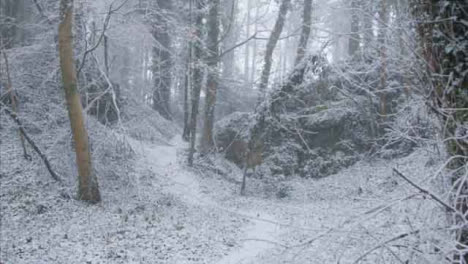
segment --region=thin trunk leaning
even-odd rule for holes
[[[261,81],[259,87],[260,97],[260,101],[264,97],[269,80],[272,64],[272,60],[273,52],[279,39],[283,29],[287,13],[291,4],[291,0],[283,0],[281,3],[278,17],[275,24],[274,28],[267,43],[264,61],[264,65],[261,76]]]
[[[17,114],[18,110],[18,106],[16,93],[14,89],[13,89],[11,77],[9,68],[9,64],[7,55],[5,51],[3,51],[3,55],[5,63],[6,74],[7,80],[7,89],[10,96],[10,100],[12,108],[14,114]],[[23,151],[23,156],[26,160],[30,160],[31,156],[27,153],[27,149],[25,143],[24,137],[19,128],[19,135],[21,144]]]
[[[303,15],[303,19],[302,30],[300,38],[296,56],[295,65],[299,64],[303,59],[305,56],[309,38],[310,36],[311,29],[312,13],[312,0],[304,0]]]
[[[92,166],[92,161],[89,147],[88,136],[84,121],[83,112],[77,85],[77,80],[73,52],[73,37],[72,33],[73,21],[73,0],[61,0],[60,9],[60,20],[58,36],[59,36],[59,49],[60,65],[62,73],[62,79],[65,92],[65,96],[68,110],[75,148],[79,179],[78,198],[84,201],[95,203],[100,201],[100,194],[97,179]]]

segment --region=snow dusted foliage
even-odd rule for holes
[[[282,1],[246,0],[221,0],[220,14],[209,19],[200,17],[209,11],[211,1],[185,0],[75,0],[74,48],[79,87],[95,172],[103,201],[93,206],[76,200],[77,172],[75,154],[61,81],[57,46],[58,0],[0,0],[0,263],[87,263],[188,263],[245,264],[314,263],[379,264],[384,263],[451,264],[466,251],[467,129],[466,57],[467,47],[465,0],[335,0],[313,1],[311,31],[305,59],[295,66],[295,55],[304,1],[294,0],[272,57],[272,70],[264,100],[258,100],[257,83],[268,38]],[[204,77],[213,70],[220,72],[216,106],[215,151],[196,156],[193,168],[186,165],[187,145],[180,136],[183,115],[189,113],[193,99],[200,99],[200,111],[207,94],[204,81],[200,84],[201,98],[194,98],[192,70]],[[206,57],[206,27],[219,16],[220,67],[209,69],[205,61],[194,61],[190,47],[196,41],[201,57]],[[7,113],[14,109],[8,88],[8,78],[17,96],[17,116],[27,134],[47,158],[62,181],[53,181],[39,155],[26,143],[31,160],[24,159],[17,124]],[[171,81],[167,88],[172,122],[153,109],[158,83],[163,79]],[[245,164],[249,175],[244,197],[238,194]],[[170,33],[170,44],[164,46],[161,28]],[[441,10],[424,9],[427,3],[433,4]],[[18,15],[13,12],[22,4],[25,8]],[[9,79],[3,55],[9,60]],[[13,42],[3,42],[5,34],[13,38]],[[163,8],[169,1],[174,6]]]
[[[174,182],[174,175],[183,176],[184,174],[175,172],[180,168],[164,162],[178,162],[175,153],[168,153],[161,149],[154,152],[156,156],[148,151],[153,150],[152,143],[129,140],[139,159],[114,159],[115,151],[95,153],[96,165],[101,164],[97,169],[103,200],[99,206],[89,206],[72,198],[74,194],[68,187],[52,182],[38,159],[34,157],[32,163],[22,159],[18,142],[9,139],[2,141],[0,151],[1,164],[0,169],[1,225],[0,234],[0,259],[9,263],[100,263],[104,262],[121,263],[214,263],[233,247],[238,245],[238,233],[245,220],[239,217],[231,217],[229,213],[218,211],[214,212],[211,208],[204,207],[202,202],[182,198],[184,193],[189,194],[184,186]],[[2,140],[5,135],[16,134],[14,129],[2,129]],[[53,158],[55,169],[59,164]],[[52,157],[58,154],[47,152]],[[112,137],[111,142],[118,142]],[[109,145],[109,141],[101,143]]]

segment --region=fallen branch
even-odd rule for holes
[[[398,169],[393,168],[393,171],[399,176],[409,183],[411,185],[417,189],[422,193],[428,195],[434,200],[450,211],[454,213],[459,213],[458,210],[457,210],[439,198],[438,197],[427,190],[419,186],[407,177],[397,170]]]
[[[8,58],[6,52],[4,51],[0,51],[0,53],[3,53],[3,57],[4,57],[7,81],[7,89],[10,96],[10,100],[13,112],[16,113],[18,112],[17,108],[18,108],[17,96],[15,91],[12,87],[12,82],[10,74]],[[27,153],[27,150],[25,145],[24,138],[21,132],[19,132],[19,133],[21,144],[23,151],[23,157],[27,160],[31,160],[31,156]]]
[[[16,114],[8,109],[7,107],[3,107],[4,112],[6,112],[14,121],[18,126],[19,130],[26,140],[40,157],[41,158],[50,174],[55,181],[60,182],[62,181],[56,173],[54,172],[48,159],[30,137],[27,135],[21,122],[18,118]]]
[[[387,240],[374,247],[366,252],[362,255],[355,261],[354,260],[353,264],[357,264],[358,263],[367,256],[376,250],[382,247],[384,247],[389,243],[393,242],[397,240],[402,239],[408,236],[417,234],[421,231],[420,230],[416,230],[411,232],[401,234],[397,236]]]

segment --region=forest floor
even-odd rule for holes
[[[240,170],[233,169],[221,175],[203,166],[185,167],[185,143],[176,138],[162,145],[128,139],[135,152],[133,170],[126,175],[110,179],[100,179],[103,201],[98,205],[87,205],[72,199],[66,190],[35,170],[34,166],[21,159],[20,150],[10,142],[3,142],[0,151],[1,164],[0,171],[0,262],[4,264],[17,263],[248,263],[352,263],[378,243],[427,224],[428,215],[437,209],[430,200],[413,199],[418,193],[390,172],[395,167],[422,184],[429,182],[437,165],[435,153],[420,149],[407,157],[391,160],[374,160],[362,161],[335,175],[319,180],[293,178],[278,185],[253,178],[248,179],[248,191],[245,197],[239,196]],[[398,250],[391,250],[395,259],[383,259],[378,252],[390,250],[382,245],[359,263],[396,263],[407,260],[412,256],[399,256]],[[421,217],[408,219],[406,211],[410,211]]]

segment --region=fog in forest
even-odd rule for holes
[[[107,263],[320,264],[396,263],[405,264],[468,264],[468,2],[464,0],[0,0],[0,264],[84,263],[89,264]]]

